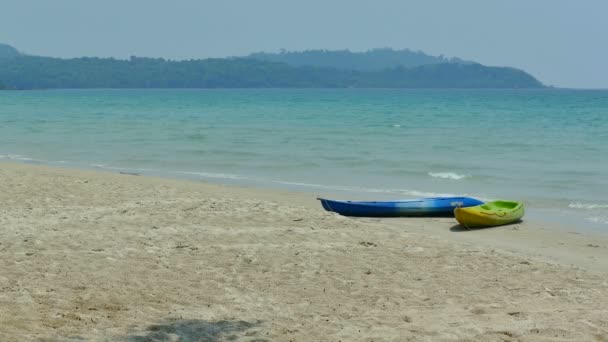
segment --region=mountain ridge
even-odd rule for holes
[[[371,70],[359,70],[351,67],[341,68],[331,65],[291,65],[283,61],[261,60],[252,56],[174,61],[161,58],[132,57],[128,59],[85,57],[65,59],[22,54],[18,53],[0,60],[0,84],[9,89],[90,88],[352,88],[543,88],[543,84],[524,71],[507,67],[488,67],[477,63],[413,53],[422,58],[429,58],[440,62],[406,67],[401,64],[386,64]],[[316,50],[315,54],[323,53]],[[390,52],[383,49],[382,53]]]
[[[457,63],[462,64],[472,64],[476,62],[468,61],[456,57],[448,58],[442,55],[438,56],[429,55],[421,51],[416,51],[408,49],[395,50],[390,48],[376,48],[361,52],[353,52],[347,49],[343,50],[328,50],[318,49],[299,51],[290,51],[282,50],[278,53],[259,52],[248,55],[246,57],[265,61],[282,62],[294,66],[318,66],[333,67],[341,69],[349,69],[361,71],[374,71],[401,66],[408,67],[414,67],[431,64]]]
[[[15,48],[7,44],[0,43],[0,59],[8,59],[16,57],[21,55],[21,53]]]

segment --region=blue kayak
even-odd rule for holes
[[[454,217],[454,208],[461,207],[467,207],[480,205],[485,203],[476,199],[467,197],[438,197],[434,198],[427,198],[406,200],[390,201],[341,201],[318,198],[321,202],[324,209],[346,216],[369,217],[384,217],[431,216]]]

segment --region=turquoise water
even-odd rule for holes
[[[271,89],[267,90],[77,90],[0,92],[0,160],[8,160],[136,172],[147,174],[320,192],[338,197],[377,198],[408,198],[441,194],[469,195],[489,199],[512,199],[525,201],[531,213],[561,215],[608,227],[608,91],[574,90],[366,90]]]

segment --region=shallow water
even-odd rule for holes
[[[264,90],[75,90],[0,92],[0,159],[136,172],[147,174],[329,193],[342,197],[385,199],[418,197],[444,194],[467,195],[488,199],[524,200],[528,208],[546,216],[577,218],[582,223],[608,227],[608,91],[590,90],[423,90],[356,89],[340,90],[298,89],[292,90],[268,89]]]

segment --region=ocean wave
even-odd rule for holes
[[[23,161],[34,161],[34,159],[28,157],[23,155],[17,154],[9,154],[5,155],[0,155],[0,159],[18,160]]]
[[[228,179],[239,180],[250,179],[247,177],[238,175],[221,173],[198,172],[178,171],[174,172],[174,173],[190,175],[198,176],[200,177],[207,178]]]
[[[460,195],[446,193],[441,193],[427,192],[415,190],[403,189],[391,189],[371,188],[367,188],[351,186],[327,185],[312,183],[308,183],[284,181],[272,181],[275,183],[287,185],[330,190],[364,193],[376,193],[389,194],[402,195],[416,197],[456,197]]]
[[[435,172],[437,173],[432,172],[428,172],[428,175],[434,178],[438,178],[454,180],[459,180],[470,177],[469,175],[463,175],[451,172]]]
[[[586,219],[589,221],[595,223],[608,224],[608,217],[590,217]]]
[[[457,197],[460,195],[448,193],[443,193],[425,192],[413,190],[403,191],[408,195],[410,195],[416,197]]]
[[[201,172],[187,171],[164,171],[155,169],[139,167],[125,167],[113,166],[106,164],[88,164],[95,168],[107,170],[120,171],[139,171],[149,173],[154,173],[158,172],[163,173],[167,173],[177,175],[182,175],[197,176],[203,178],[228,179],[249,179],[249,177],[242,176],[225,173]]]
[[[601,204],[589,203],[573,202],[568,205],[569,208],[578,209],[585,209],[589,210],[596,209],[608,209],[608,204]]]
[[[297,182],[287,181],[275,180],[270,182],[285,185],[302,187],[309,188],[315,188],[327,190],[331,190],[353,192],[384,192],[388,193],[389,191],[381,189],[372,189],[356,187],[351,186],[329,185],[310,183]]]
[[[106,164],[90,164],[90,166],[92,166],[96,168],[111,170],[127,170],[127,168],[110,166]]]

